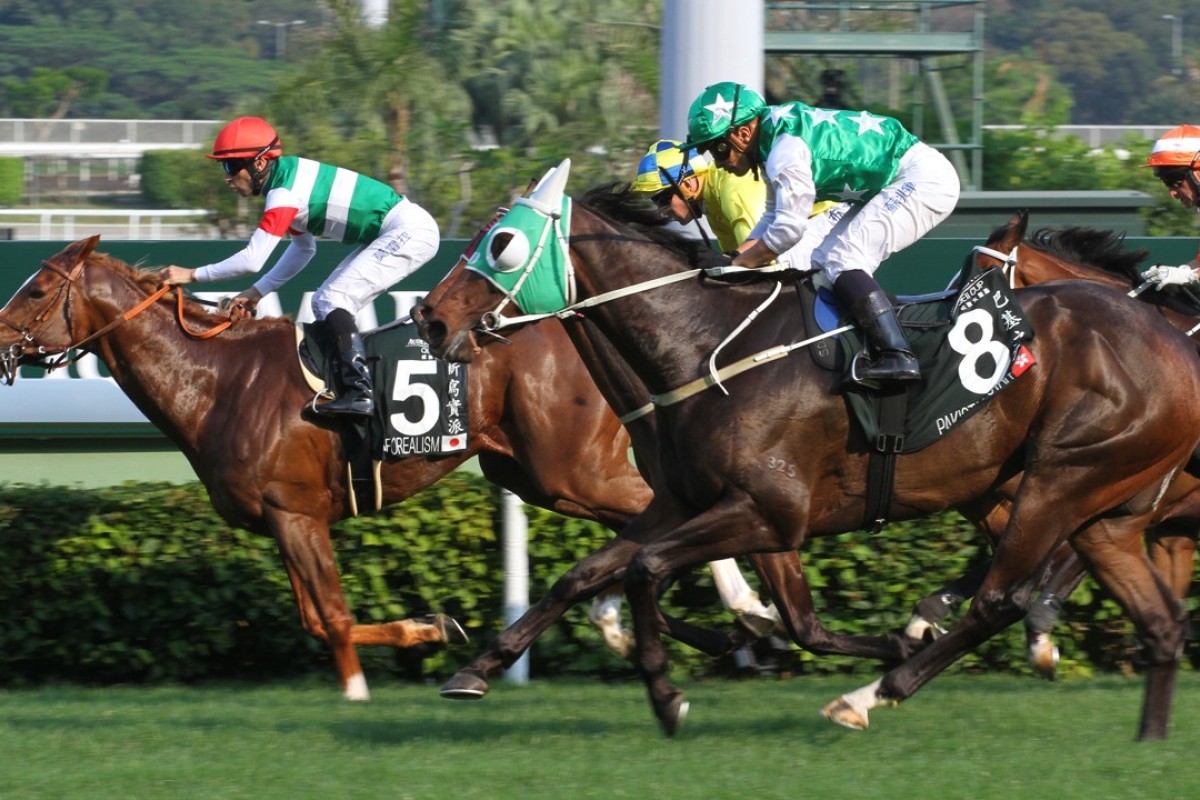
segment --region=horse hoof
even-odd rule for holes
[[[689,702],[683,699],[683,694],[677,691],[659,713],[659,718],[665,733],[669,737],[673,737],[686,717],[690,707]]]
[[[438,629],[442,637],[442,641],[447,644],[465,644],[469,643],[469,638],[465,631],[456,620],[446,615],[438,613],[436,617],[435,625]]]
[[[763,609],[763,613],[753,612],[738,613],[738,621],[758,639],[766,638],[776,630],[778,620],[772,617]]]
[[[467,670],[461,670],[452,677],[440,690],[440,695],[447,699],[464,699],[475,700],[483,698],[488,692],[490,687],[487,682],[482,676]]]
[[[821,714],[825,719],[848,728],[856,730],[867,730],[869,722],[866,713],[856,709],[843,698],[838,698],[828,704],[821,710]]]
[[[1048,642],[1039,642],[1038,645],[1030,648],[1029,659],[1036,673],[1041,677],[1050,681],[1054,681],[1057,674],[1056,670],[1059,659],[1059,649]]]

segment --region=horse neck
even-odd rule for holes
[[[110,371],[114,380],[146,417],[188,455],[196,453],[218,403],[236,409],[242,405],[238,398],[253,388],[245,385],[246,375],[254,373],[255,384],[261,388],[272,386],[276,380],[248,367],[257,348],[241,336],[235,346],[221,336],[205,340],[191,338],[181,328],[172,303],[161,300],[96,340],[90,348]],[[97,275],[89,276],[87,309],[89,333],[98,330],[144,300],[147,293],[134,282],[115,274],[101,286],[94,285]],[[278,369],[282,358],[263,359],[262,369]],[[189,326],[206,329],[215,324],[211,321],[190,320]],[[281,340],[265,352],[277,353],[287,345]]]
[[[1128,279],[1093,266],[1075,262],[1049,254],[1038,249],[1021,245],[1018,252],[1016,270],[1016,286],[1029,286],[1054,280],[1071,279],[1093,281],[1122,291],[1130,289]]]
[[[563,320],[564,328],[605,400],[620,417],[639,410],[650,403],[650,394],[645,385],[612,343],[597,326],[584,319]],[[630,436],[639,466],[656,464],[657,430],[654,413],[650,411],[624,424]]]
[[[661,393],[694,379],[724,335],[739,321],[727,309],[733,286],[707,291],[696,277],[642,291],[589,308],[584,313],[608,345],[582,354],[594,374],[598,370],[616,370],[628,372],[650,392]],[[580,231],[581,208],[572,224],[571,258],[575,272],[578,300],[625,288],[665,275],[690,269],[690,265],[661,246],[589,215],[606,229]]]

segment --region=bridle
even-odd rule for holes
[[[227,319],[207,331],[199,332],[191,330],[184,321],[184,291],[169,285],[163,285],[131,309],[123,313],[90,335],[78,340],[73,331],[70,296],[71,290],[82,274],[87,259],[80,259],[71,270],[66,270],[52,260],[44,260],[41,266],[63,279],[54,292],[42,305],[27,324],[21,326],[0,314],[0,324],[17,332],[21,339],[0,353],[0,381],[9,386],[15,382],[21,362],[34,364],[51,372],[76,362],[89,352],[86,346],[148,309],[174,288],[176,288],[178,320],[183,331],[194,338],[204,339],[217,335],[231,326],[232,320]],[[48,323],[54,313],[61,305],[65,317],[69,343],[62,345],[46,345],[39,340],[38,331]],[[76,356],[68,356],[71,350],[77,351]]]

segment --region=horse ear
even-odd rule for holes
[[[70,244],[49,260],[52,262],[70,268],[88,258],[95,250],[100,240],[100,235],[93,235]]]
[[[1027,230],[1029,218],[1029,213],[1028,209],[1020,209],[1014,217],[1013,226],[1018,230],[1018,241],[1024,240]]]
[[[539,208],[545,213],[552,213],[560,210],[571,166],[570,158],[566,158],[556,167],[549,170],[539,183],[528,199],[530,205]]]
[[[1024,240],[1028,221],[1028,211],[1023,209],[1017,212],[1011,217],[1003,231],[1003,235],[995,239],[991,244],[996,249],[1007,252],[1018,246]]]

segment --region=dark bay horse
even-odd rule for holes
[[[1021,617],[1055,550],[1068,540],[1132,617],[1149,663],[1140,737],[1165,737],[1185,620],[1182,606],[1152,567],[1140,543],[1141,530],[1156,517],[1160,495],[1200,440],[1199,371],[1190,344],[1149,311],[1094,283],[1062,283],[1020,290],[1021,305],[1037,333],[1032,346],[1038,363],[958,428],[922,451],[898,456],[893,518],[914,518],[980,500],[1007,500],[1013,508],[983,585],[967,614],[942,636],[873,683],[828,704],[825,716],[850,727],[866,728],[869,709],[906,699],[968,650]],[[570,306],[605,336],[622,362],[662,401],[657,409],[660,467],[667,481],[650,504],[613,542],[578,566],[593,575],[626,563],[625,578],[636,638],[635,661],[663,729],[672,735],[688,708],[671,683],[658,625],[658,598],[674,574],[705,561],[751,553],[795,551],[808,536],[855,530],[863,514],[868,446],[847,412],[838,377],[801,358],[772,363],[728,379],[728,397],[711,390],[674,399],[698,377],[730,331],[752,316],[755,321],[721,353],[730,364],[800,338],[796,312],[786,304],[765,305],[771,284],[719,285],[688,269],[702,259],[701,246],[663,230],[627,193],[600,191],[573,205],[569,218],[569,268],[555,280],[570,284]],[[493,328],[511,298],[477,272],[463,270],[434,289],[417,315],[426,337],[440,356],[465,362],[479,353],[475,330]],[[562,198],[534,196],[539,209],[559,209]],[[562,191],[569,162],[545,186]],[[1120,318],[1119,326],[1097,325],[1095,321]]]
[[[458,642],[466,639],[456,622],[438,614],[433,623],[410,620],[355,625],[343,595],[330,538],[330,526],[349,515],[345,459],[335,425],[303,412],[312,396],[294,358],[280,357],[295,350],[295,326],[287,319],[247,320],[213,339],[199,340],[183,332],[171,302],[164,300],[121,320],[161,286],[156,277],[95,251],[99,236],[73,243],[43,264],[0,313],[0,353],[7,373],[14,376],[17,362],[38,363],[101,332],[86,348],[96,353],[131,400],[185,454],[221,516],[230,524],[275,538],[287,570],[305,630],[331,647],[345,697],[359,701],[369,697],[355,645],[413,646],[422,642]],[[476,454],[485,476],[537,506],[618,528],[648,505],[652,493],[628,460],[628,438],[598,392],[558,325],[531,329],[478,362],[469,373],[470,449],[450,457],[412,457],[382,466],[383,502],[397,503],[424,489]],[[216,319],[194,302],[184,308],[189,328],[204,330]]]

